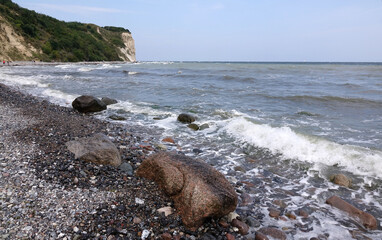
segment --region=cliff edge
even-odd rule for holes
[[[33,11],[23,8],[9,0],[0,0],[0,60],[11,61],[17,61],[30,60],[71,62],[84,61],[123,61],[136,62],[134,40],[130,31],[124,28],[108,26],[102,27],[92,24],[87,24],[75,22],[63,22],[49,16],[37,13]]]

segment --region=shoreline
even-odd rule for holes
[[[277,161],[271,157],[264,159],[248,156],[245,160],[257,173],[252,176],[245,175],[245,169],[236,168],[232,170],[238,174],[228,175],[239,199],[235,214],[250,227],[249,235],[243,236],[237,228],[230,226],[226,217],[219,220],[209,220],[195,232],[185,228],[175,210],[173,202],[152,182],[136,177],[135,171],[149,153],[155,152],[159,140],[149,130],[143,135],[138,127],[101,120],[91,115],[82,114],[69,107],[58,106],[43,99],[22,92],[16,88],[0,84],[0,170],[0,239],[29,238],[45,239],[141,239],[143,232],[149,232],[149,239],[162,239],[162,233],[171,237],[166,239],[228,239],[254,239],[261,230],[265,235],[278,234],[286,239],[339,239],[339,235],[359,239],[374,239],[382,233],[379,222],[377,232],[368,231],[359,223],[339,212],[333,215],[333,208],[324,202],[331,196],[337,195],[353,204],[363,211],[369,212],[374,216],[380,216],[381,211],[373,205],[357,203],[357,197],[352,196],[354,189],[339,187],[320,177],[315,177],[305,180],[308,175],[302,171],[292,176],[288,166],[281,166],[271,169],[261,168],[264,161]],[[108,136],[120,151],[122,162],[129,164],[134,172],[127,172],[110,166],[99,166],[77,160],[66,148],[65,143],[74,139],[95,134],[102,133]],[[166,217],[158,213],[158,209],[169,206],[176,212]],[[333,222],[328,226],[335,227],[328,231],[324,223],[328,218]],[[303,180],[307,182],[303,185],[297,183]],[[346,231],[345,236],[337,230]]]
[[[13,61],[8,63],[7,65],[7,61],[4,65],[1,61],[0,66],[1,67],[21,66],[49,66],[64,65],[68,64],[79,65],[90,65],[109,64],[118,64],[133,63],[135,62],[121,61],[106,61],[86,62],[46,62],[34,61],[36,62],[30,61]]]
[[[101,121],[91,116],[81,114],[72,109],[55,105],[33,96],[25,94],[0,83],[0,127],[2,131],[0,135],[1,144],[0,162],[1,166],[0,177],[0,239],[29,238],[44,239],[140,239],[143,231],[149,231],[151,235],[148,239],[158,239],[164,232],[188,239],[198,239],[205,235],[224,236],[226,232],[213,221],[206,222],[196,233],[183,228],[180,217],[175,213],[166,217],[156,211],[160,208],[174,205],[154,183],[110,166],[99,166],[77,160],[66,148],[65,143],[76,138],[92,135],[99,132],[109,136],[120,151],[123,162],[130,164],[134,171],[149,152],[155,148],[153,144],[130,132],[135,131],[118,124]]]

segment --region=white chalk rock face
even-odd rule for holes
[[[135,62],[136,62],[136,55],[135,57],[136,52],[135,47],[135,43],[131,33],[127,32],[125,32],[121,34],[121,37],[124,43],[125,47],[123,48],[119,48],[121,54],[119,57],[123,59],[124,61]]]

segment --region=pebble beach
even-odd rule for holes
[[[224,235],[225,231],[218,230],[213,222],[208,223],[197,232],[187,232],[176,213],[166,216],[157,209],[172,207],[171,201],[162,194],[154,183],[137,177],[133,173],[149,151],[155,151],[147,141],[131,134],[130,130],[118,125],[100,121],[90,116],[78,113],[71,109],[57,106],[40,99],[19,92],[4,85],[0,85],[0,123],[1,131],[0,140],[1,144],[0,159],[0,239],[157,239],[164,233],[169,232],[175,236],[195,239],[207,234]],[[65,142],[78,138],[91,135],[97,131],[108,135],[120,150],[125,169],[96,165],[79,161],[65,148]]]

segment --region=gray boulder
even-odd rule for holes
[[[82,113],[97,112],[104,110],[108,109],[107,108],[106,104],[97,98],[96,98],[92,96],[82,95],[84,96],[77,97],[72,103],[72,107],[78,111]]]
[[[108,137],[103,134],[98,133],[91,137],[81,138],[77,140],[72,141],[65,143],[69,151],[75,154],[75,158],[85,161],[95,163],[95,164],[110,165],[117,167],[121,164],[121,159],[120,154],[118,150],[115,146],[109,139]]]
[[[103,102],[107,105],[110,105],[118,103],[118,101],[114,99],[106,97],[104,97],[100,100]]]

